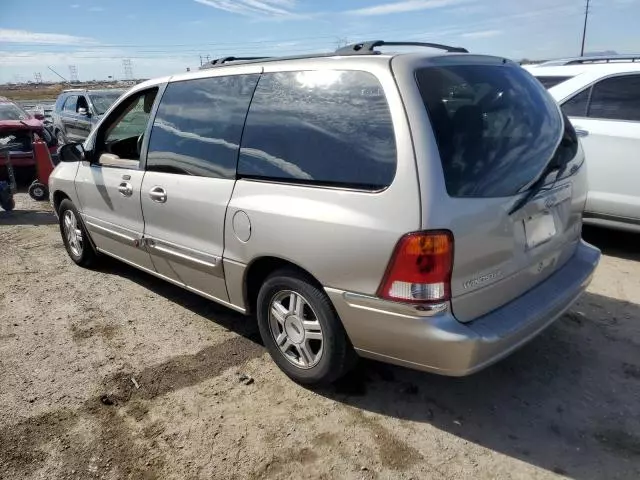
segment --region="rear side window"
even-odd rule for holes
[[[557,106],[538,81],[521,68],[507,64],[503,65],[452,65],[419,69],[416,74],[419,89],[428,112],[439,149],[448,193],[455,197],[498,197],[515,195],[529,185],[555,153],[563,133],[563,121]]]
[[[589,108],[589,117],[604,119],[635,121],[640,121],[640,75],[626,75],[604,79],[593,86],[593,90],[591,96],[591,102]]]
[[[551,88],[571,78],[572,77],[566,76],[536,76],[537,80],[547,89]]]
[[[372,74],[359,71],[323,71],[264,73],[258,84],[248,115],[241,148],[238,170],[240,176],[298,183],[376,190],[389,186],[395,174],[396,164],[396,148],[390,111],[382,89],[378,81]]]
[[[574,117],[585,117],[586,115],[591,89],[589,88],[579,93],[564,103],[561,107],[563,111],[567,116]]]
[[[146,170],[221,178],[235,178],[238,151],[243,126],[251,98],[258,80],[258,74],[219,77],[191,80],[169,84],[161,100],[152,129],[148,151]]]

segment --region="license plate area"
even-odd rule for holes
[[[556,235],[556,228],[553,213],[546,211],[524,219],[523,221],[526,240],[526,248],[529,250],[549,241]]]

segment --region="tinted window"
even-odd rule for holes
[[[572,77],[562,76],[536,76],[537,80],[547,89],[551,88],[567,80]]]
[[[629,75],[605,79],[594,85],[589,110],[589,117],[618,120],[623,120],[640,121],[640,75]]]
[[[448,194],[458,197],[494,197],[514,195],[531,183],[555,153],[563,131],[562,118],[554,101],[537,81],[520,67],[506,65],[457,65],[424,68],[417,71],[416,76],[422,97],[427,108],[440,153]]]
[[[72,112],[74,113],[76,112],[76,108],[78,96],[73,95],[67,98],[64,105],[64,111],[68,112]]]
[[[586,113],[591,89],[587,88],[570,99],[564,103],[561,107],[564,113],[568,116],[578,117],[582,117],[586,116]]]
[[[300,71],[265,74],[261,77],[250,108],[243,137],[238,173],[244,176],[327,185],[332,185],[377,190],[390,185],[396,171],[396,149],[390,112],[382,88],[374,76],[366,72],[350,71]]]
[[[249,106],[258,78],[258,74],[209,78],[173,83],[169,84],[162,98],[154,123],[151,135],[147,163],[147,170],[227,178],[235,177],[238,151],[243,126]]]

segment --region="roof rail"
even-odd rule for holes
[[[622,55],[600,56],[592,56],[582,57],[570,60],[567,63],[567,65],[579,64],[598,63],[625,62],[629,62],[633,63],[640,60],[640,54],[636,55]]]
[[[628,62],[631,63],[640,62],[640,54],[630,54],[626,55],[599,55],[578,57],[574,57],[552,60],[546,61],[537,65],[541,66],[554,66],[575,65],[597,63],[624,63]]]
[[[202,65],[201,69],[211,68],[211,67],[223,64],[230,62],[239,61],[249,61],[262,60],[272,58],[264,56],[244,57],[228,56],[212,60],[209,62]]]
[[[413,46],[426,47],[438,49],[453,53],[469,53],[466,48],[449,46],[435,43],[413,42],[388,42],[381,40],[377,40],[375,41],[367,41],[353,44],[337,49],[335,53],[338,55],[358,55],[379,54],[379,51],[373,50],[377,47],[384,46]]]

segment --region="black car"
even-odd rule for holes
[[[125,90],[117,89],[94,90],[80,89],[64,90],[57,98],[53,112],[53,129],[59,144],[84,141],[100,118]]]

